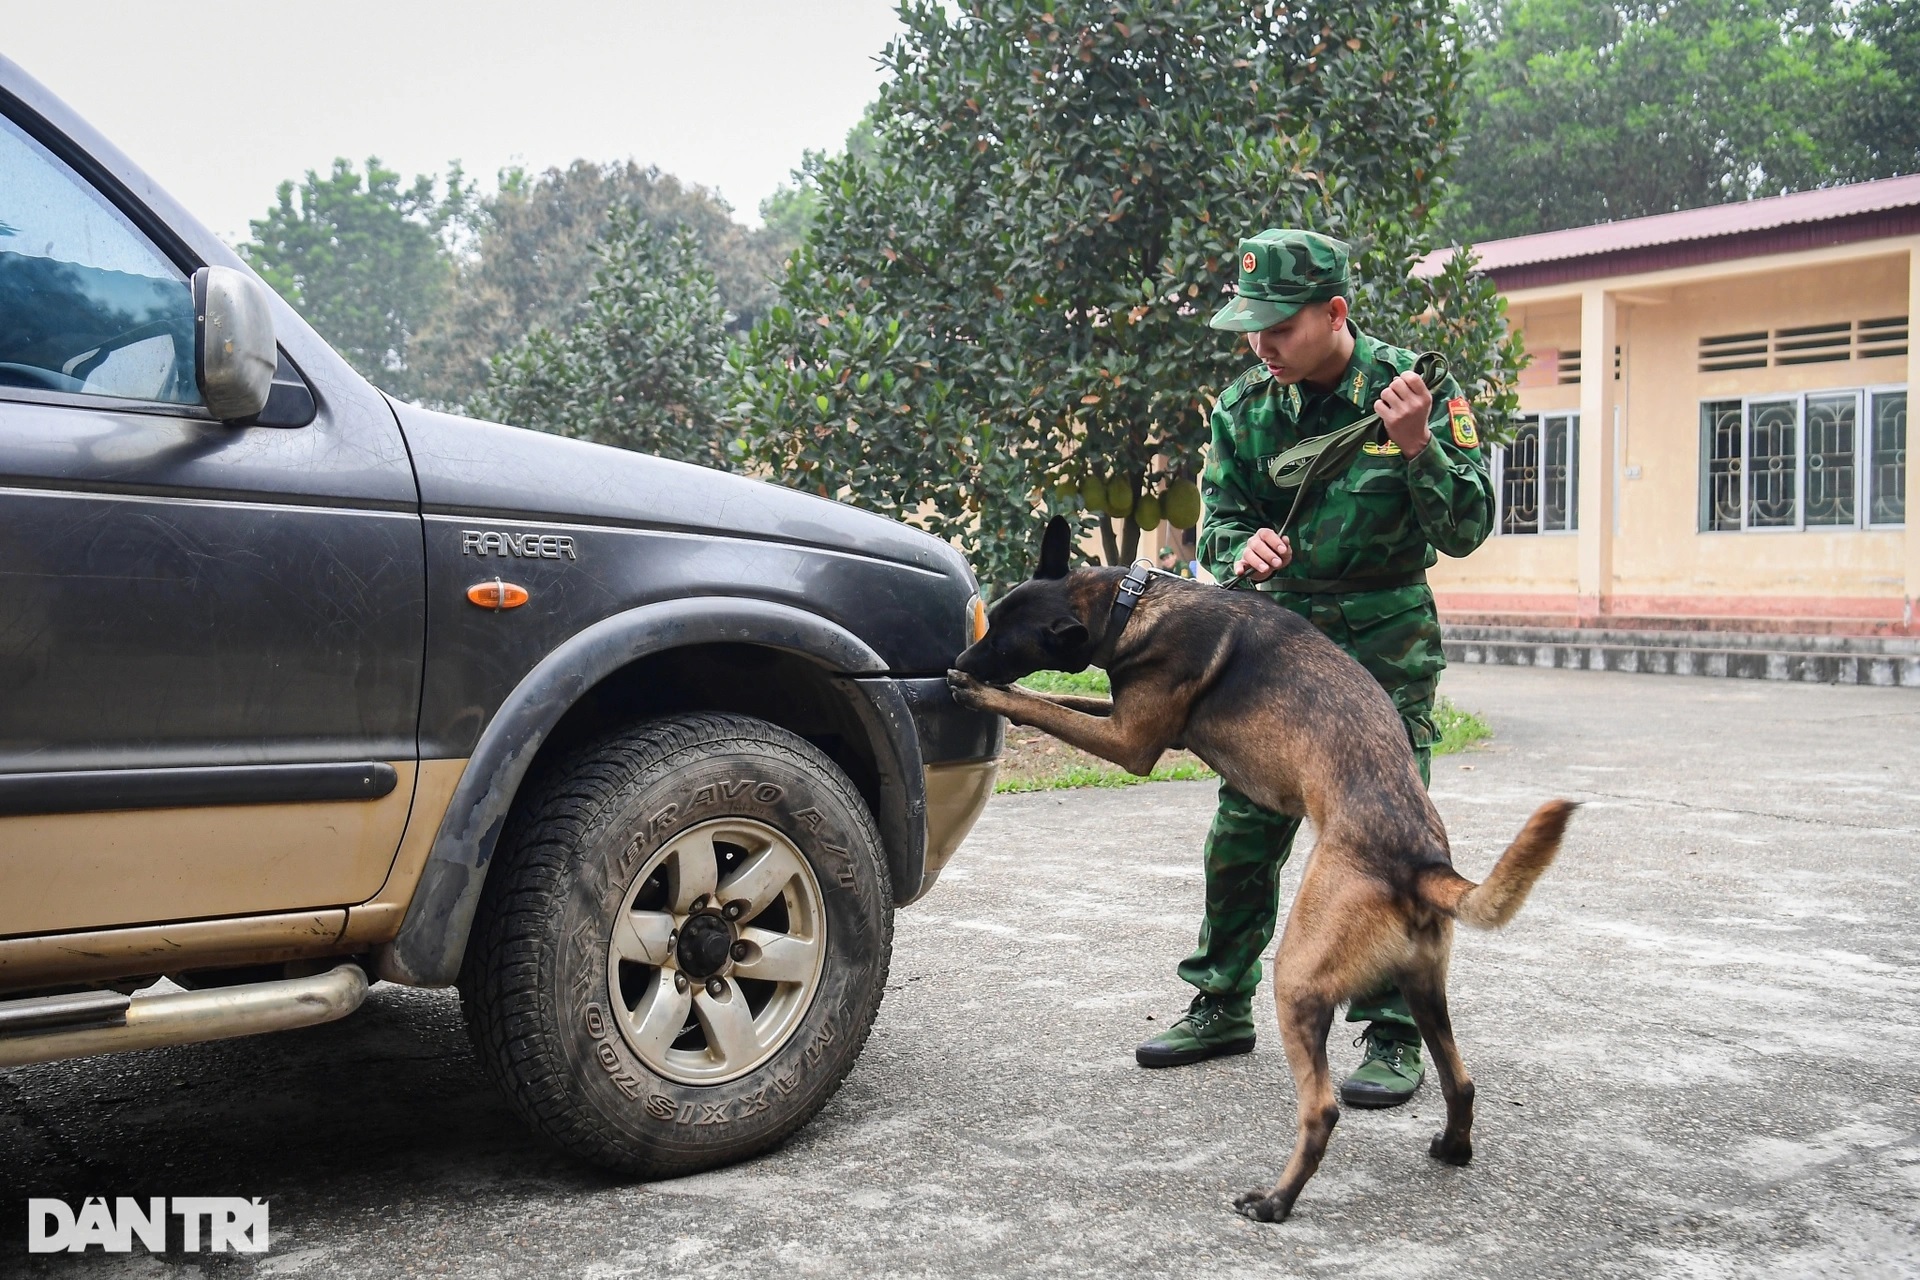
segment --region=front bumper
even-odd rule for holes
[[[992,795],[998,767],[998,759],[926,766],[926,818],[927,834],[923,891],[930,888],[972,827]]]
[[[944,677],[902,679],[898,683],[911,708],[921,749],[925,778],[926,851],[921,894],[930,889],[974,824],[991,795],[1004,742],[1005,721],[999,716],[964,708],[955,701]]]

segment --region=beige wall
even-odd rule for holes
[[[1581,385],[1560,385],[1538,375],[1521,388],[1522,406],[1528,411],[1581,410],[1580,533],[1496,536],[1466,561],[1446,560],[1430,575],[1445,610],[1530,607],[1548,611],[1898,616],[1911,589],[1907,577],[1920,560],[1906,531],[1845,529],[1772,532],[1705,533],[1698,531],[1699,405],[1703,399],[1907,383],[1906,356],[1710,373],[1697,370],[1700,336],[1915,314],[1910,269],[1920,241],[1883,242],[1514,293],[1508,316],[1529,349],[1585,349]],[[1603,340],[1608,326],[1622,353],[1617,381]]]

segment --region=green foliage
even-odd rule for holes
[[[1511,415],[1517,353],[1505,341],[1491,284],[1469,277],[1464,262],[1434,281],[1409,282],[1409,268],[1423,251],[1458,113],[1457,31],[1442,0],[1315,2],[1284,12],[1220,0],[978,0],[951,21],[944,3],[914,0],[901,8],[905,32],[883,57],[892,75],[875,107],[873,156],[825,161],[814,178],[821,200],[808,245],[791,261],[776,305],[736,355],[733,415],[754,460],[788,483],[848,499],[961,542],[984,581],[1003,586],[1025,575],[1040,515],[1081,510],[1076,487],[1086,473],[1119,477],[1140,494],[1197,474],[1211,400],[1251,359],[1237,341],[1204,326],[1233,277],[1236,238],[1269,225],[1307,225],[1358,242],[1358,321],[1388,340],[1444,350],[1492,425]],[[1131,557],[1139,530],[1082,514],[1082,528],[1102,531],[1109,561]]]
[[[718,375],[724,366],[725,316],[713,273],[704,265],[698,240],[684,228],[664,238],[632,207],[617,204],[609,211],[607,230],[594,247],[599,261],[580,316],[565,334],[539,326],[517,345],[492,360],[490,382],[471,402],[474,413],[513,424],[691,462],[725,466],[727,461],[719,418]]]
[[[1855,135],[1871,157],[1864,176],[1920,172],[1920,6],[1909,0],[1870,0],[1850,10],[1856,36],[1874,48],[1881,64],[1874,74],[1873,91],[1854,105]]]
[[[995,782],[995,795],[1088,787],[1114,788],[1163,781],[1209,780],[1216,777],[1212,770],[1196,760],[1178,760],[1171,764],[1156,767],[1146,776],[1135,775],[1106,765],[1073,765],[1054,773],[1024,777],[1011,777]]]
[[[766,232],[788,247],[788,254],[804,240],[816,217],[820,201],[818,189],[802,180],[797,186],[783,184],[760,202],[759,210]]]
[[[810,232],[821,205],[818,177],[828,158],[827,152],[810,150],[804,153],[802,165],[793,172],[794,184],[782,184],[759,204],[759,212],[776,261],[784,262]],[[856,164],[869,163],[874,156],[878,145],[874,121],[874,106],[870,105],[846,136],[843,154]]]
[[[1042,671],[1033,673],[1019,681],[1022,686],[1039,692],[1052,693],[1068,693],[1086,696],[1108,696],[1110,692],[1108,676],[1102,669],[1090,668],[1081,672],[1073,673],[1054,671]]]
[[[1467,130],[1445,219],[1454,237],[1466,242],[1665,212],[1920,169],[1920,82],[1915,73],[1920,21],[1910,0],[1881,0],[1850,8],[1823,0],[1666,0],[1662,3],[1596,3],[1586,0],[1476,0],[1468,26],[1477,51],[1471,61]]]
[[[445,197],[436,199],[434,180],[421,175],[404,188],[399,175],[369,158],[364,177],[346,159],[337,159],[325,177],[310,169],[300,183],[281,182],[275,207],[263,218],[251,222],[252,239],[238,248],[247,261],[364,376],[394,395],[412,399],[420,390],[416,347],[421,330],[445,298],[453,271],[444,237],[455,232],[471,212],[471,196],[457,165],[449,172]]]
[[[1440,697],[1435,704],[1433,719],[1441,738],[1432,749],[1435,756],[1457,753],[1493,736],[1493,730],[1485,719],[1473,712],[1461,709],[1448,699]]]
[[[583,160],[535,174],[517,168],[501,172],[498,193],[476,202],[447,305],[436,314],[419,344],[423,392],[432,400],[455,408],[466,404],[487,381],[492,358],[513,348],[537,328],[564,335],[584,313],[583,305],[599,261],[600,241],[613,208],[627,209],[663,237],[687,229],[701,242],[703,264],[717,282],[721,301],[740,327],[750,324],[773,301],[773,277],[787,251],[774,235],[750,231],[733,220],[730,207],[706,189],[682,184],[676,177],[631,163],[598,165]]]

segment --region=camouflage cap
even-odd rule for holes
[[[1257,332],[1287,319],[1307,303],[1349,296],[1349,246],[1340,240],[1307,230],[1271,228],[1239,243],[1239,274],[1234,299],[1219,310],[1208,323],[1214,329],[1238,332]]]

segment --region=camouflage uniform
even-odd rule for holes
[[[1377,678],[1400,712],[1425,781],[1436,732],[1431,716],[1438,674],[1445,664],[1435,605],[1422,571],[1437,561],[1436,550],[1464,557],[1491,532],[1494,504],[1489,473],[1462,390],[1450,379],[1434,397],[1430,443],[1409,463],[1381,428],[1343,473],[1313,484],[1289,530],[1292,562],[1257,589],[1311,621]],[[1348,325],[1355,341],[1351,362],[1332,390],[1322,393],[1276,382],[1263,364],[1250,369],[1224,390],[1213,412],[1199,547],[1201,563],[1222,583],[1232,578],[1234,562],[1251,535],[1262,527],[1279,528],[1295,497],[1270,481],[1265,463],[1290,447],[1366,417],[1386,383],[1413,366],[1415,354],[1368,338]],[[1245,998],[1259,985],[1260,959],[1276,927],[1280,873],[1301,820],[1262,809],[1224,783],[1205,849],[1206,913],[1197,951],[1179,966],[1180,976],[1206,994]],[[1414,1025],[1400,994],[1391,988],[1352,1003],[1347,1020],[1398,1024],[1411,1039]],[[1240,303],[1246,296],[1258,241],[1246,242]],[[1355,578],[1405,582],[1385,589],[1347,589]],[[1216,327],[1263,327],[1256,309],[1244,323]],[[1306,263],[1301,272],[1325,271],[1325,264]],[[1344,245],[1338,273],[1344,286]]]

